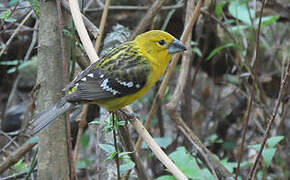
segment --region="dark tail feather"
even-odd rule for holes
[[[42,112],[38,114],[37,114],[35,118],[31,120],[29,127],[28,134],[29,134],[33,135],[37,133],[53,122],[55,119],[67,111],[73,108],[75,105],[69,102],[67,102],[65,98],[63,98],[59,101],[53,106]]]

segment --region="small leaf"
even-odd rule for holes
[[[212,51],[208,57],[207,56],[206,60],[210,60],[212,57],[223,49],[230,47],[233,47],[237,45],[233,43],[229,43],[218,47],[213,50]]]
[[[276,136],[269,138],[267,141],[267,145],[271,148],[272,148],[277,144],[284,139],[284,136]]]
[[[97,120],[93,120],[95,121],[92,121],[88,123],[89,125],[94,124],[99,125],[103,124],[103,121]]]
[[[121,164],[120,167],[120,171],[122,175],[129,170],[133,169],[135,167],[135,163],[131,161],[128,162],[124,164]]]
[[[20,60],[11,60],[9,61],[4,61],[0,62],[0,65],[7,65],[5,66],[11,65],[15,65],[13,66],[20,64]]]
[[[237,0],[233,1],[231,1],[230,6],[229,4],[228,10],[233,17],[242,21],[248,25],[251,25],[251,17],[254,17],[254,13],[255,13],[253,9],[248,9],[246,2],[242,2]]]
[[[240,78],[239,80],[238,76],[229,74],[224,74],[223,77],[224,80],[231,84],[238,85],[241,83]]]
[[[118,126],[124,126],[126,123],[126,121],[119,121],[117,122]]]
[[[115,147],[111,145],[107,144],[99,144],[99,147],[108,153],[111,154],[115,151]]]
[[[108,158],[107,158],[104,160],[114,159],[118,153],[119,152],[115,151],[109,155]]]
[[[90,138],[91,137],[87,134],[83,134],[81,137],[81,142],[80,140],[82,148],[85,150],[87,150]]]
[[[13,6],[17,3],[23,1],[21,0],[12,0],[9,2],[9,6]]]
[[[173,176],[165,175],[166,176],[161,176],[156,179],[157,180],[176,180]]]
[[[275,154],[276,150],[275,148],[266,148],[264,149],[263,150],[262,155],[264,160],[265,160],[266,165],[268,166],[270,165]]]
[[[199,57],[202,57],[202,53],[199,48],[196,47],[192,49],[192,52],[196,53]]]
[[[134,153],[136,151],[132,152],[123,152],[119,153],[119,158],[124,158],[125,156],[129,157],[127,155]]]
[[[215,11],[217,18],[220,19],[221,18],[222,10],[223,12],[223,7],[224,7],[226,3],[224,2],[218,2],[216,6]]]
[[[86,169],[87,167],[86,163],[83,161],[78,161],[76,167],[77,165],[77,169]]]
[[[261,146],[261,144],[257,144],[253,145],[249,145],[249,148],[256,149],[254,150],[259,150]]]
[[[275,22],[279,19],[279,16],[268,16],[266,17],[262,17],[261,22],[262,26],[265,26],[271,24]],[[254,23],[255,25],[256,26],[257,26],[259,22],[259,18],[257,18]]]
[[[26,142],[33,143],[38,143],[39,139],[39,138],[40,137],[36,136],[31,138]]]

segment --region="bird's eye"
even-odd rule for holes
[[[161,45],[164,45],[165,43],[165,41],[164,40],[160,40],[157,42]]]

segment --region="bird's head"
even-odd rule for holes
[[[158,63],[165,63],[167,64],[170,60],[173,54],[187,50],[184,44],[175,38],[170,34],[164,31],[158,30],[152,30],[147,32],[146,32],[137,36],[135,40],[138,46],[145,54],[150,56],[160,62],[155,62]]]

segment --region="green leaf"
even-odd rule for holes
[[[279,19],[279,16],[268,16],[266,17],[262,17],[261,21],[261,25],[264,26],[271,24],[275,22]],[[259,18],[256,18],[254,22],[255,26],[257,26],[259,22]]]
[[[29,0],[30,3],[35,14],[38,19],[39,19],[40,13],[39,11],[40,9],[39,1],[37,0]]]
[[[265,148],[264,150],[263,148],[262,156],[265,161],[265,162],[268,167],[271,163],[273,158],[276,151],[276,149],[274,148]]]
[[[223,77],[224,80],[231,84],[238,85],[241,83],[240,78],[239,80],[238,76],[229,74],[224,74]]]
[[[14,171],[12,172],[17,173],[22,172],[28,170],[28,166],[24,161],[24,159],[20,159],[17,163],[13,165],[13,167]]]
[[[192,52],[196,53],[199,57],[202,57],[202,53],[199,48],[195,47],[196,48],[192,48]]]
[[[88,123],[89,125],[94,124],[99,125],[103,124],[103,121],[98,120],[94,120]]]
[[[113,154],[111,153],[115,152],[115,147],[111,145],[107,144],[99,144],[99,147],[105,151],[109,154]]]
[[[156,179],[157,180],[176,180],[173,176],[165,175],[166,176],[161,176]]]
[[[242,30],[247,29],[251,26],[247,25],[238,25],[236,26],[231,26],[229,27],[230,31],[237,32]]]
[[[86,163],[83,161],[78,161],[76,167],[77,165],[77,169],[86,169],[87,167]]]
[[[178,147],[176,151],[172,152],[169,156],[175,163],[179,168],[187,177],[196,179],[202,177],[202,173],[201,173],[199,168],[197,168],[197,164],[196,159],[187,152],[185,148],[181,146],[182,147]]]
[[[9,61],[4,61],[0,62],[0,65],[4,65],[8,66],[9,65],[18,65],[20,62],[20,60],[13,60]]]
[[[16,3],[21,2],[23,1],[21,0],[12,0],[9,2],[9,6],[14,6]]]
[[[135,153],[135,151],[133,152],[123,152],[119,153],[119,158],[123,158],[128,157],[127,155],[134,153]]]
[[[12,12],[9,8],[8,10],[4,11],[0,14],[0,19],[7,22],[14,22],[15,20],[15,19],[10,17]]]
[[[261,146],[261,144],[257,144],[253,145],[249,145],[249,148],[256,149],[254,150],[259,150]]]
[[[83,134],[81,137],[81,142],[80,140],[82,148],[86,151],[87,150],[90,138],[91,137],[87,134]]]
[[[130,160],[131,161],[129,161],[126,163],[120,165],[120,172],[122,175],[129,170],[133,169],[135,167],[135,163]]]
[[[267,141],[267,145],[271,148],[272,148],[281,141],[284,140],[284,136],[276,136],[269,138]]]
[[[38,143],[39,139],[39,138],[40,137],[36,136],[31,138],[26,142],[33,143]]]
[[[221,18],[221,14],[223,10],[223,6],[224,7],[226,3],[224,2],[218,2],[216,6],[215,11],[217,18],[220,19]]]
[[[109,155],[106,159],[106,160],[113,159],[115,158],[118,153],[119,152],[115,151]]]
[[[242,21],[248,25],[251,25],[251,17],[254,17],[254,10],[248,8],[245,2],[242,2],[238,0],[234,0],[236,1],[231,1],[230,6],[229,4],[228,10],[233,17]]]
[[[218,47],[213,50],[212,51],[208,57],[207,56],[206,60],[210,60],[212,57],[223,49],[230,47],[234,47],[237,45],[233,43],[229,43]]]
[[[202,168],[202,174],[204,178],[204,179],[209,180],[215,180],[214,176],[211,174],[209,170],[204,168],[203,170]]]
[[[119,126],[124,126],[126,123],[126,121],[118,121],[117,124]]]
[[[230,162],[229,163],[227,159],[223,159],[222,161],[221,159],[221,162],[229,172],[233,173],[234,172],[234,168],[238,167],[237,166],[237,163]]]

